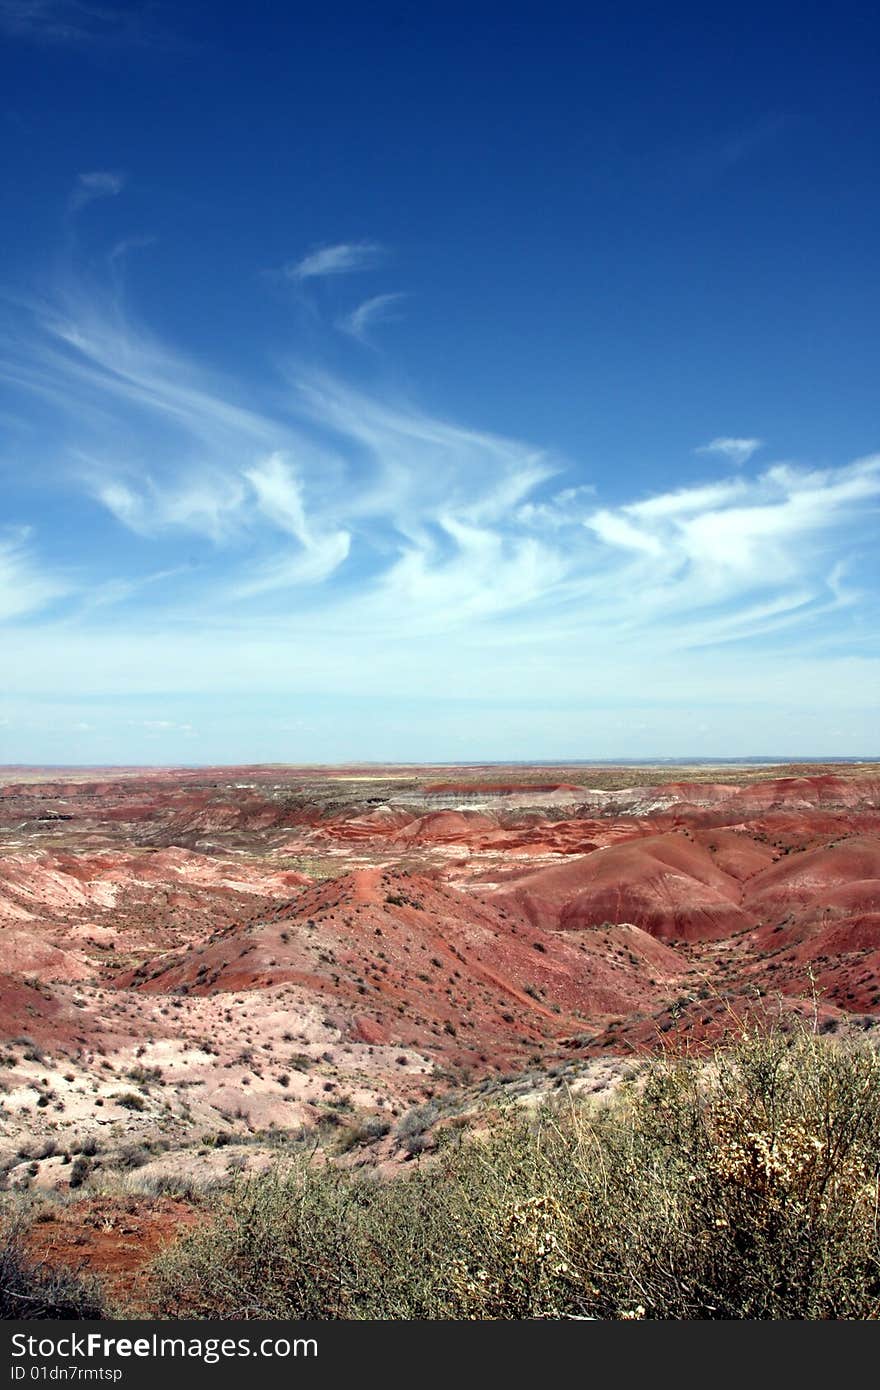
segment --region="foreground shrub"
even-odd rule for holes
[[[661,1061],[649,1069],[646,1084],[600,1109],[559,1102],[530,1121],[514,1111],[500,1115],[484,1139],[448,1138],[435,1159],[406,1178],[380,1182],[304,1162],[236,1186],[207,1225],[186,1236],[156,1267],[158,1310],[170,1316],[276,1318],[546,1318],[550,1317],[784,1319],[880,1317],[880,1247],[877,1224],[880,1160],[880,1064],[869,1048],[847,1049],[804,1032],[793,1036],[751,1036],[710,1063]]]
[[[869,1048],[844,1050],[803,1032],[791,1036],[751,1037],[731,1052],[718,1056],[708,1078],[682,1064],[653,1072],[629,1122],[606,1135],[605,1161],[611,1175],[607,1217],[621,1211],[617,1240],[602,1232],[610,1256],[597,1267],[598,1309],[613,1316],[629,1301],[650,1317],[783,1319],[864,1318],[880,1315],[880,1245],[876,1228],[880,1166],[880,1064]]]
[[[98,1287],[69,1270],[50,1267],[29,1257],[24,1248],[21,1227],[11,1220],[0,1226],[0,1320],[65,1319],[96,1319],[103,1315],[103,1303]]]

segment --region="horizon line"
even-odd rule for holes
[[[810,764],[880,764],[880,753],[872,755],[806,755],[802,754],[696,755],[647,755],[643,757],[561,758],[457,759],[388,760],[376,759],[347,759],[316,761],[307,760],[255,762],[238,761],[224,762],[115,762],[111,763],[77,762],[64,763],[36,762],[0,763],[0,773],[31,770],[50,771],[83,770],[106,771],[148,770],[163,771],[208,769],[337,768],[503,767],[511,766],[552,768],[582,766],[586,767],[659,766],[666,764],[718,764],[743,765],[754,764],[777,765],[801,763]]]

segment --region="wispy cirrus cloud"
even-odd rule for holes
[[[299,545],[295,553],[281,553],[257,565],[245,576],[234,582],[233,593],[236,598],[246,598],[273,590],[320,584],[342,565],[350,554],[351,536],[347,530],[316,522],[308,517],[303,496],[303,487],[289,461],[277,451],[248,471],[246,476],[253,489],[258,510],[275,528],[292,536]]]
[[[123,238],[112,247],[108,254],[108,262],[112,265],[125,259],[133,251],[147,248],[155,244],[156,237],[148,234],[139,234],[139,235]]]
[[[797,594],[800,617],[808,619],[811,605],[845,601],[827,590],[827,557],[856,508],[879,495],[878,465],[873,457],[833,472],[777,466],[762,473],[672,489],[615,506],[603,505],[592,482],[560,487],[570,466],[539,448],[433,416],[410,402],[359,389],[325,372],[290,369],[285,407],[268,411],[235,399],[235,391],[83,292],[70,288],[53,309],[41,308],[5,368],[19,386],[32,386],[53,403],[68,450],[70,472],[117,523],[147,542],[194,534],[212,542],[224,575],[218,593],[250,605],[305,587],[322,595],[320,608],[344,629],[363,624],[409,632],[445,630],[505,613],[570,623],[580,602],[582,632],[640,626],[661,616],[669,644],[708,640],[712,607],[730,632],[731,606],[742,605],[736,628],[755,634]],[[722,439],[704,448],[739,447],[741,459],[759,441]],[[207,601],[194,591],[184,606]]]
[[[219,543],[233,530],[244,498],[244,486],[240,479],[227,477],[214,470],[203,474],[193,473],[174,486],[160,485],[148,476],[136,483],[128,478],[107,476],[104,464],[96,467],[92,489],[94,497],[124,526],[146,538],[174,528],[203,535]]]
[[[338,328],[364,344],[369,341],[369,331],[379,323],[395,317],[393,312],[395,307],[407,296],[401,292],[393,292],[374,296],[362,302],[351,312],[338,321]]]
[[[719,603],[745,599],[751,594],[795,585],[800,595],[813,586],[816,597],[824,601],[831,586],[826,573],[828,540],[855,520],[860,506],[880,503],[880,454],[835,470],[811,470],[782,465],[773,466],[754,479],[683,489],[588,515],[583,523],[609,548],[642,554],[652,558],[652,592],[645,596],[647,607],[668,601],[701,612]]]
[[[51,681],[58,662],[72,691],[165,697],[170,689],[227,697],[250,690],[414,699],[449,691],[473,700],[605,700],[612,709],[626,691],[661,701],[786,700],[786,686],[755,658],[770,642],[803,687],[820,678],[842,707],[855,678],[863,691],[880,666],[864,624],[850,646],[846,635],[877,596],[869,558],[880,495],[880,458],[874,455],[830,470],[779,464],[756,474],[746,468],[758,440],[722,438],[702,448],[731,461],[730,445],[741,446],[738,472],[682,486],[624,488],[528,442],[442,417],[379,381],[369,387],[301,360],[236,381],[164,342],[123,312],[111,281],[103,295],[70,279],[53,298],[7,316],[0,339],[0,368],[16,405],[38,400],[40,429],[20,444],[23,465],[65,493],[84,533],[99,525],[104,544],[83,544],[73,585],[58,579],[38,559],[32,536],[15,536],[0,605],[10,683]]]
[[[384,247],[370,240],[321,246],[317,248],[298,261],[289,263],[285,268],[285,273],[290,280],[302,281],[369,270],[378,265],[386,253]]]
[[[12,36],[39,43],[80,46],[143,40],[146,36],[145,12],[136,4],[115,5],[87,3],[83,0],[0,0],[0,28]]]
[[[69,208],[71,212],[77,212],[91,202],[102,198],[118,196],[124,188],[126,180],[125,175],[117,171],[93,171],[80,174],[69,200]]]
[[[49,565],[39,559],[34,549],[32,533],[28,527],[0,529],[0,621],[14,620],[43,611],[56,600],[72,592],[74,586],[70,581],[53,572]]]
[[[758,450],[762,447],[763,441],[757,438],[722,436],[715,438],[708,443],[698,447],[695,451],[698,455],[715,456],[719,457],[738,467],[745,465]]]

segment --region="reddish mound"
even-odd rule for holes
[[[762,843],[739,831],[721,828],[713,830],[703,829],[695,832],[693,838],[711,854],[714,863],[723,873],[742,883],[747,882],[774,863],[776,858],[773,848],[766,843]]]
[[[119,986],[164,993],[214,993],[296,984],[338,1008],[351,1037],[376,1041],[407,1036],[411,1044],[475,1060],[482,1056],[514,1058],[525,1049],[575,1029],[592,1016],[626,1012],[662,997],[665,978],[686,968],[681,958],[628,927],[626,942],[612,933],[557,934],[536,929],[509,905],[453,890],[434,877],[374,869],[357,872],[303,891],[271,920],[222,932],[201,949],[160,959],[118,979]]]
[[[880,779],[874,778],[857,779],[827,774],[805,777],[785,778],[748,785],[737,790],[732,800],[752,815],[774,807],[831,808],[861,809],[876,808],[880,803]]]
[[[491,834],[498,829],[498,819],[473,811],[442,810],[422,815],[401,829],[394,837],[397,842],[412,844],[468,844],[480,837],[480,832]]]
[[[880,806],[880,779],[868,777],[855,778],[829,774],[805,777],[787,777],[749,783],[745,785],[678,781],[647,787],[638,787],[613,794],[615,803],[652,801],[696,809],[717,805],[741,816],[753,816],[774,808],[813,809],[870,809]]]
[[[57,999],[47,987],[7,973],[0,973],[0,1038],[6,1041],[25,1036],[44,1048],[67,1047],[75,1043],[85,1043],[89,1025],[87,1019],[75,1009]]]
[[[819,988],[821,1019],[880,1011],[880,784],[875,769],[774,769],[707,783],[689,769],[650,772],[677,780],[646,785],[629,769],[585,771],[488,767],[451,769],[209,769],[33,774],[0,790],[0,968],[8,971],[0,987],[5,1026],[42,1044],[89,1039],[97,1058],[135,1051],[144,1036],[161,1056],[183,1021],[201,1041],[237,1030],[255,1047],[270,1015],[308,1048],[343,1038],[331,1065],[358,1074],[354,1105],[370,1105],[370,1080],[380,1072],[397,1099],[453,1063],[477,1070],[519,1065],[603,1030],[601,1048],[655,1045],[668,1035],[717,1038],[758,990],[790,1002]],[[301,1081],[278,1106],[278,1124],[315,1100]],[[25,969],[45,979],[91,974],[93,979],[39,991],[20,978]],[[339,875],[317,883],[288,867],[301,854],[316,876]],[[408,1076],[396,1048],[420,1053]]]
[[[706,848],[682,835],[673,833],[610,846],[566,865],[523,877],[511,896],[534,922],[567,930],[608,922],[632,922],[659,938],[698,941],[727,936],[752,926],[754,920],[739,907],[740,885],[736,879],[719,868]]]
[[[838,905],[848,911],[870,911],[880,905],[880,840],[867,836],[853,836],[847,839],[798,854],[787,856],[751,880],[748,886],[748,901],[751,908],[761,915],[811,906],[824,907]]]
[[[17,927],[7,926],[0,930],[0,970],[49,981],[72,981],[92,978],[95,972],[78,952],[59,949],[45,941],[37,931]]]
[[[797,960],[802,961],[821,958],[838,957],[848,954],[880,950],[880,910],[850,917],[820,931],[798,946],[793,953]]]
[[[113,946],[123,927],[125,948],[144,946],[154,950],[194,938],[229,920],[249,920],[269,905],[288,897],[292,889],[312,881],[303,874],[288,871],[270,872],[246,862],[221,859],[176,847],[132,853],[108,852],[75,855],[67,852],[10,855],[0,861],[0,966],[27,972],[42,951],[46,967],[33,966],[48,978],[75,978],[89,972],[50,954],[57,948],[68,948],[81,926],[98,927],[94,941],[109,934]],[[31,931],[31,938],[10,936],[11,929]]]
[[[816,1022],[823,1031],[837,1026],[838,1016],[833,1006],[815,1004],[812,1000],[776,997],[771,1001],[752,995],[732,996],[728,991],[721,996],[702,990],[702,997],[685,996],[671,1007],[663,1008],[650,1017],[634,1016],[612,1024],[589,1042],[585,1050],[590,1054],[626,1055],[631,1053],[650,1055],[660,1052],[667,1056],[704,1056],[744,1031],[758,1031]]]
[[[396,809],[386,806],[380,806],[367,813],[361,814],[346,813],[320,825],[317,829],[320,836],[338,840],[367,842],[381,840],[408,825],[412,822],[412,815],[410,811]]]

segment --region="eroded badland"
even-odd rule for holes
[[[873,1032],[880,1019],[880,768],[874,764],[819,767],[255,768],[84,771],[0,770],[0,1180],[7,1191],[63,1195],[32,1231],[37,1254],[88,1263],[112,1281],[129,1275],[198,1215],[199,1192],[239,1171],[259,1170],[292,1146],[387,1174],[430,1153],[438,1127],[476,1123],[487,1097],[529,1105],[561,1087],[601,1096],[662,1048],[706,1049],[750,1017],[809,1016],[824,1033]]]

